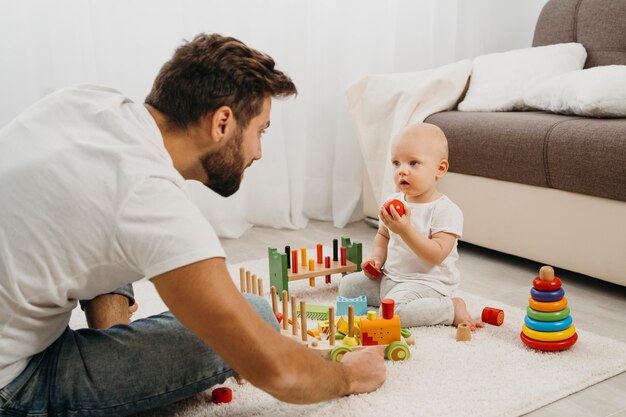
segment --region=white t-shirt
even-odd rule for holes
[[[77,86],[53,93],[32,106],[0,131],[0,387],[5,386],[25,368],[30,357],[45,349],[64,332],[78,299],[89,299],[139,279],[152,277],[200,260],[225,256],[216,234],[186,193],[184,179],[174,167],[156,123],[144,106],[133,102],[114,90],[91,86]]]
[[[455,265],[458,257],[456,241],[451,252],[441,264],[434,266],[424,261],[412,251],[399,235],[389,230],[390,236],[387,259],[384,265],[384,272],[391,279],[398,282],[412,281],[426,285],[446,296],[450,296],[459,284],[461,275]],[[463,222],[463,214],[459,207],[450,200],[447,196],[443,195],[436,200],[428,203],[410,203],[406,201],[403,193],[394,193],[386,201],[397,199],[411,209],[411,224],[424,236],[429,237],[440,232],[445,232],[453,234],[460,238],[462,234]]]

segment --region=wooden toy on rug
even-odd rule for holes
[[[456,341],[459,342],[471,341],[471,330],[469,326],[465,323],[460,323],[457,328],[456,337]]]
[[[257,278],[256,274],[251,274],[251,272],[242,267],[240,269],[240,293],[249,293],[257,295],[262,296],[264,295],[263,282],[262,278]]]
[[[326,276],[325,282],[329,284],[331,275],[339,273],[344,274],[361,270],[362,254],[362,244],[358,242],[351,243],[349,238],[341,237],[341,248],[339,248],[337,239],[333,239],[333,257],[328,256],[324,257],[322,244],[317,244],[316,251],[316,259],[307,259],[307,249],[302,247],[300,251],[301,259],[301,271],[299,271],[298,250],[291,250],[290,246],[285,246],[285,253],[280,253],[276,248],[268,247],[270,281],[271,285],[276,287],[277,293],[280,297],[283,290],[289,291],[289,281],[304,279],[308,278],[311,286],[315,286],[315,277]]]
[[[384,207],[389,214],[391,215],[391,208],[389,207],[393,206],[398,214],[401,216],[403,216],[405,212],[405,208],[403,203],[399,200],[395,199],[389,201],[384,204]]]
[[[367,298],[365,295],[361,295],[361,296],[353,298],[349,298],[341,296],[337,296],[336,300],[337,310],[337,315],[342,316],[348,314],[348,306],[353,306],[355,315],[360,316],[367,314]]]
[[[348,315],[347,320],[342,317],[335,321],[335,306],[328,306],[328,321],[318,322],[318,329],[307,329],[307,319],[308,315],[306,302],[302,299],[298,308],[295,295],[291,295],[291,304],[292,320],[282,322],[281,334],[305,345],[310,349],[314,350],[330,360],[339,361],[345,353],[362,349],[368,346],[387,346],[385,353],[386,358],[393,361],[403,361],[409,359],[410,355],[407,340],[411,340],[411,333],[406,329],[401,329],[399,316],[394,314],[393,300],[382,300],[388,306],[383,308],[383,317],[378,317],[375,311],[369,311],[365,317],[355,317],[353,305],[348,306]],[[286,291],[283,291],[283,317],[289,317]],[[276,311],[278,307],[278,302],[272,298],[272,308]],[[296,316],[299,311],[301,325],[297,326]],[[272,287],[272,294],[277,290]]]
[[[561,280],[555,276],[553,268],[549,266],[544,266],[540,268],[539,276],[534,279],[529,304],[520,335],[521,341],[531,348],[548,351],[554,351],[567,349],[576,343],[578,336],[571,317],[567,299],[565,298]]]
[[[223,403],[228,403],[232,401],[232,391],[230,388],[226,387],[221,387],[214,389],[212,392],[212,402],[216,404]]]
[[[504,311],[502,310],[490,307],[485,307],[482,312],[481,318],[483,322],[491,324],[497,326],[502,326],[504,319]]]

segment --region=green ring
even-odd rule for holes
[[[536,320],[549,322],[561,320],[569,316],[570,312],[569,306],[567,306],[563,309],[558,311],[546,312],[538,311],[528,306],[527,309],[527,315],[531,318]]]
[[[388,360],[397,361],[404,361],[410,359],[410,351],[408,347],[404,342],[400,341],[393,341],[387,348],[385,352],[385,356]],[[399,352],[397,360],[392,357],[397,353]]]
[[[336,362],[341,361],[342,357],[347,353],[352,351],[353,350],[349,347],[344,345],[341,345],[334,347],[331,351],[329,355],[331,360]]]
[[[412,334],[408,329],[404,328],[400,331],[402,337],[406,339],[410,337],[411,337]]]

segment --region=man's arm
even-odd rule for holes
[[[280,400],[293,403],[313,403],[346,395],[373,391],[384,382],[386,370],[381,349],[367,349],[346,355],[341,363],[328,361],[305,347],[279,334],[261,318],[241,295],[231,280],[223,258],[212,258],[183,267],[155,277],[152,281],[163,300],[179,321],[202,339],[226,361],[239,375]]]

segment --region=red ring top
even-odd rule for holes
[[[539,278],[541,277],[536,277],[533,281],[533,286],[536,290],[543,291],[552,291],[561,288],[563,282],[559,278],[555,276],[553,281],[544,281]]]

